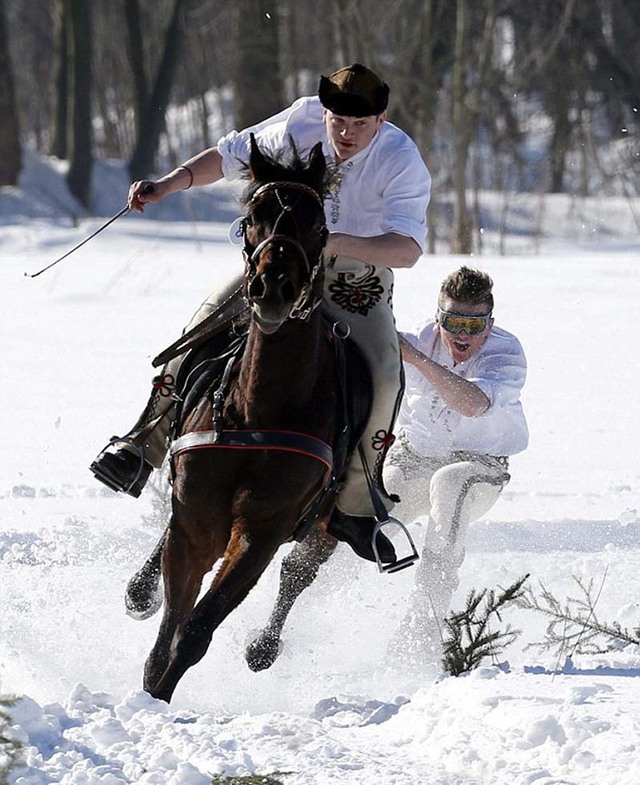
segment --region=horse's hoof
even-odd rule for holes
[[[282,646],[279,637],[267,634],[263,634],[255,639],[246,647],[245,654],[245,658],[249,668],[255,672],[265,670],[271,667],[281,652]]]
[[[154,615],[162,607],[163,601],[163,595],[159,583],[155,582],[152,586],[145,582],[132,579],[128,585],[125,594],[125,608],[127,615],[134,619],[139,621],[147,619]]]

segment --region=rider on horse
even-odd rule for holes
[[[403,370],[392,308],[393,269],[413,267],[426,248],[426,212],[430,195],[430,175],[416,146],[407,134],[387,121],[388,86],[367,67],[355,63],[321,79],[317,96],[299,98],[289,108],[253,127],[223,136],[215,147],[203,151],[157,181],[140,180],[130,185],[129,207],[140,213],[146,204],[157,202],[177,191],[243,176],[250,153],[250,134],[254,134],[260,149],[274,156],[294,144],[299,151],[308,151],[319,141],[332,175],[324,204],[329,235],[325,251],[325,277],[324,304],[330,318],[353,339],[370,365],[374,391],[371,413],[361,441],[363,455],[354,452],[327,531],[339,540],[348,542],[359,556],[376,562],[371,540],[377,522],[368,480],[371,475],[388,508],[393,505],[382,483],[382,464],[393,439],[393,428],[403,388]],[[113,488],[138,497],[152,469],[162,466],[174,411],[173,387],[183,355],[172,359],[155,379],[150,400],[139,421],[125,437],[112,443],[118,449],[102,451],[90,467],[98,479]],[[231,299],[239,287],[240,274],[221,290],[217,290],[197,311],[187,329],[192,328]],[[394,545],[380,532],[375,540],[381,562],[395,561]]]

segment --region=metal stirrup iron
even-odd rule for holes
[[[398,520],[389,515],[376,487],[373,480],[361,442],[358,447],[374,510],[374,516],[377,521],[372,534],[372,548],[380,572],[394,573],[412,565],[419,560],[419,555],[414,542],[406,526]],[[377,536],[384,526],[393,524],[401,528],[409,543],[412,552],[404,558],[385,564],[381,561],[376,542]]]

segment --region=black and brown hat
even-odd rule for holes
[[[354,117],[362,117],[381,114],[387,108],[389,93],[389,87],[373,71],[358,63],[342,68],[327,77],[321,76],[318,95],[323,106],[335,114]]]

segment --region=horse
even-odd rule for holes
[[[320,313],[324,278],[323,254],[327,233],[323,203],[326,167],[320,143],[313,148],[305,162],[294,149],[292,163],[285,164],[262,153],[252,135],[249,165],[249,184],[244,197],[244,295],[250,311],[246,344],[240,358],[226,365],[222,379],[211,385],[182,420],[171,453],[173,480],[170,525],[141,574],[148,579],[159,561],[164,589],[163,613],[156,641],[144,665],[144,689],[155,697],[169,702],[182,676],[205,655],[217,627],[247,596],[282,545],[292,540],[307,515],[314,527],[301,550],[330,555],[337,542],[323,531],[335,505],[336,485],[334,454],[341,430],[339,381],[334,350]],[[255,671],[266,665],[256,645],[246,656]],[[140,574],[129,583],[126,601],[135,607]],[[217,564],[217,570],[209,588],[200,596],[203,578]]]

